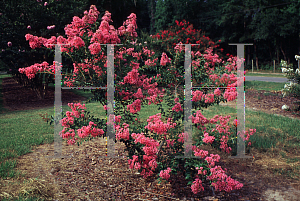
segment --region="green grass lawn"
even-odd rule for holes
[[[283,73],[281,74],[266,73],[253,73],[250,72],[246,73],[246,76],[253,76],[268,77],[280,77],[284,78],[285,77]]]
[[[261,90],[270,91],[279,91],[283,89],[285,84],[285,83],[270,82],[258,81],[245,81],[245,88],[246,90],[249,89]]]
[[[5,111],[0,116],[0,123],[2,128],[0,132],[1,139],[0,144],[0,177],[4,178],[9,177],[13,177],[20,174],[13,169],[16,165],[18,157],[32,151],[33,146],[54,142],[54,126],[50,125],[43,121],[39,114],[54,115],[53,107],[41,109],[11,112]],[[257,131],[255,135],[250,138],[255,142],[252,146],[259,150],[264,151],[279,144],[283,149],[290,150],[299,149],[300,145],[300,135],[298,131],[300,130],[300,121],[288,118],[265,113],[257,111],[251,111],[246,109],[246,128],[256,128]],[[231,123],[236,116],[236,109],[225,106],[218,106],[216,105],[203,110],[203,115],[208,118],[210,118],[217,114],[228,115],[232,116]],[[265,90],[269,91],[282,89],[284,84],[276,83],[253,81],[246,81],[246,88],[253,88],[259,90]],[[99,118],[105,118],[105,113],[103,107],[95,102],[86,104],[87,110],[91,112],[91,114]],[[159,111],[154,104],[142,108],[140,117],[144,120],[151,115],[159,113]],[[72,90],[76,93],[84,96],[89,97],[89,92],[83,92],[83,90]],[[71,109],[67,106],[63,106],[63,112]],[[0,110],[2,107],[2,97],[0,93]],[[5,75],[0,75],[0,83],[4,76]]]

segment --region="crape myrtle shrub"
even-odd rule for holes
[[[41,38],[42,41],[30,34],[25,35],[31,46],[43,45],[51,49],[54,43],[64,44],[69,41],[70,45],[60,48],[63,52],[72,58],[74,70],[63,79],[63,83],[67,86],[72,87],[87,85],[94,86],[105,86],[106,82],[108,64],[106,47],[100,44],[124,44],[120,46],[116,46],[114,54],[115,58],[114,64],[115,72],[114,77],[115,97],[115,108],[107,108],[106,93],[101,90],[91,90],[94,95],[93,99],[98,101],[103,105],[105,110],[114,110],[115,115],[109,116],[106,122],[90,115],[86,109],[85,104],[75,103],[68,103],[73,112],[67,111],[60,123],[64,127],[60,134],[61,138],[68,139],[68,144],[75,144],[96,137],[105,136],[109,125],[115,122],[115,139],[125,143],[128,154],[129,168],[134,168],[139,170],[144,178],[158,174],[160,178],[168,180],[171,173],[183,172],[191,185],[192,192],[196,194],[205,188],[200,184],[207,181],[218,190],[230,191],[241,188],[242,184],[227,176],[220,166],[216,166],[215,162],[219,162],[220,157],[199,149],[195,144],[192,148],[195,156],[201,157],[196,159],[184,158],[175,158],[175,156],[183,156],[184,142],[188,137],[183,132],[183,108],[184,96],[175,97],[166,87],[168,94],[164,93],[165,89],[160,91],[157,87],[157,81],[161,81],[163,76],[167,85],[175,80],[176,84],[183,82],[182,75],[170,72],[171,67],[175,71],[181,68],[180,64],[184,59],[183,47],[177,46],[169,50],[174,55],[173,60],[168,57],[164,51],[158,58],[150,47],[139,45],[148,41],[141,41],[136,32],[136,15],[132,12],[122,26],[116,29],[111,24],[111,14],[106,10],[98,29],[94,24],[98,18],[99,13],[95,6],[91,6],[90,11],[85,14],[84,18],[74,17],[71,25],[67,25],[66,30],[67,38],[53,36],[49,39]],[[207,80],[207,84],[218,86],[229,86],[223,93],[218,88],[204,95],[201,90],[193,91],[192,96],[192,107],[197,111],[190,117],[195,127],[199,130],[200,139],[198,145],[209,144],[231,154],[232,148],[228,146],[229,142],[236,143],[234,133],[237,123],[228,124],[230,116],[224,117],[217,115],[212,119],[208,120],[201,114],[201,110],[196,110],[223,100],[231,101],[236,99],[237,93],[235,88],[241,80],[237,80],[235,72],[240,65],[237,58],[230,58],[226,62],[221,60],[218,55],[212,53],[213,48],[209,47],[203,53],[199,51],[191,53],[193,61],[192,67],[196,75],[202,72],[202,76]],[[55,73],[54,66],[44,63],[35,65],[43,67],[30,67],[18,70],[30,78],[36,77],[36,73],[47,72],[51,74]],[[158,104],[161,113],[149,117],[146,122],[141,122],[138,114],[144,104]],[[163,73],[149,78],[141,72],[149,67],[158,68]],[[166,94],[167,104],[174,107],[165,112],[162,103]],[[244,140],[248,140],[255,131],[251,129]],[[201,76],[198,82],[203,80]],[[215,123],[215,127],[210,127]],[[54,120],[52,115],[52,124]]]
[[[46,1],[38,0],[0,0],[0,20],[1,24],[0,29],[0,58],[2,62],[1,71],[5,71],[10,74],[21,84],[25,86],[29,86],[36,91],[38,86],[40,86],[43,78],[46,83],[47,77],[39,75],[34,79],[30,80],[24,75],[19,73],[18,69],[21,68],[45,61],[52,63],[54,58],[54,50],[34,48],[31,48],[25,38],[25,34],[31,34],[42,37],[50,37],[51,35],[64,33],[64,28],[65,24],[70,23],[74,15],[83,13],[84,9],[88,8],[88,0],[79,1],[75,0],[50,0]],[[70,59],[63,57],[63,63],[67,65],[72,63]],[[53,77],[48,77],[48,81],[53,82]],[[41,99],[41,94],[37,92],[37,96]]]

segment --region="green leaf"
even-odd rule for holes
[[[191,175],[189,174],[184,178],[187,180],[191,179]]]

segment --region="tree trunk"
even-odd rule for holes
[[[287,61],[286,55],[282,47],[282,40],[280,43],[280,48],[282,53],[284,57],[284,60]]]
[[[250,65],[250,52],[251,50],[249,44],[248,46],[248,50],[247,61],[247,65]]]
[[[280,47],[276,46],[276,50],[277,62],[280,63],[279,52],[279,48]]]
[[[256,62],[257,72],[259,70],[258,65],[258,57],[256,55]]]
[[[154,28],[155,23],[154,14],[155,10],[154,12],[154,0],[150,0],[150,9],[151,21],[150,25],[151,23],[150,27],[151,25],[150,29],[150,33],[152,34],[155,33]]]
[[[256,40],[254,40],[254,48],[255,54],[256,64],[257,72],[259,70],[258,67],[258,62],[257,49]]]
[[[268,45],[269,49],[270,60],[272,61],[273,59],[272,55],[272,51],[271,46],[269,41]]]

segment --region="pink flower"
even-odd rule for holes
[[[12,45],[12,43],[10,41],[7,43],[8,47],[11,47]]]
[[[192,97],[193,95],[192,100],[193,102],[197,102],[202,100],[203,99],[201,98],[205,96],[202,91],[196,90],[198,91],[192,91]]]
[[[205,123],[206,124],[209,123],[209,120],[204,117],[201,112],[201,110],[199,110],[195,113],[193,114],[196,114],[196,117],[192,116],[189,117],[189,119],[192,119],[192,123],[197,124],[199,124],[200,123],[203,127]]]
[[[120,125],[116,125],[116,139],[121,140],[119,139],[124,139],[129,140],[129,125],[125,123],[123,124],[124,128],[120,128],[122,127]]]
[[[45,1],[44,6],[47,6],[49,4],[46,2]]]
[[[169,56],[165,55],[167,54],[163,52],[162,55],[160,62],[160,65],[164,66],[168,63],[170,63],[171,59],[167,57]]]
[[[148,124],[145,128],[151,131],[161,135],[162,134],[166,134],[166,132],[170,129],[175,127],[176,125],[176,123],[172,123],[171,120],[171,118],[168,118],[167,123],[164,123],[161,119],[161,115],[159,112],[158,114],[151,116],[147,120]]]
[[[131,113],[136,113],[141,110],[141,101],[142,100],[138,99],[136,100],[131,104],[127,106],[127,110],[130,110]]]
[[[176,104],[172,109],[172,110],[177,112],[182,111],[183,111],[183,110],[180,103],[178,101]]]
[[[166,170],[161,170],[160,175],[160,177],[166,180],[168,180],[170,177],[169,173],[171,172],[171,168],[168,167]]]
[[[204,191],[204,187],[202,186],[202,182],[198,177],[193,183],[191,186],[192,191],[195,195],[196,194],[202,190],[203,191]]]
[[[89,49],[92,55],[96,55],[101,51],[101,47],[99,43],[98,42],[94,42],[96,43],[91,43],[93,44],[89,45],[88,49]]]
[[[47,28],[48,30],[56,28],[55,27],[55,25],[51,25],[53,26],[47,26]]]
[[[220,92],[219,88],[218,88],[214,90],[214,95],[216,96],[220,96],[221,94],[221,90]]]
[[[31,29],[31,26],[29,25],[28,24],[27,29]]]
[[[239,189],[243,187],[243,184],[236,181],[230,177],[226,175],[224,170],[219,166],[217,166],[215,167],[210,169],[211,173],[211,175],[206,178],[212,181],[213,181],[211,185],[218,191],[220,191],[225,190],[223,191],[229,192],[233,190]]]
[[[205,103],[213,103],[214,101],[214,95],[212,94],[206,94],[205,97]]]
[[[201,156],[199,157],[204,158],[208,155],[208,151],[201,150],[198,148],[194,146],[193,149],[195,157],[196,156]]]
[[[115,122],[116,122],[120,123],[121,117],[120,115],[116,116],[115,117]]]
[[[134,97],[138,99],[142,99],[144,97],[142,91],[140,87],[137,92],[138,93],[133,94]]]
[[[226,100],[227,98],[227,101],[231,101],[236,100],[237,96],[237,91],[235,87],[233,87],[231,88],[227,88],[225,91],[224,95],[223,95]],[[230,87],[232,86],[228,86]]]
[[[73,139],[71,139],[66,142],[70,145],[71,145],[75,144],[75,140]]]
[[[215,138],[214,136],[209,136],[207,132],[205,132],[204,135],[203,142],[212,144]]]

